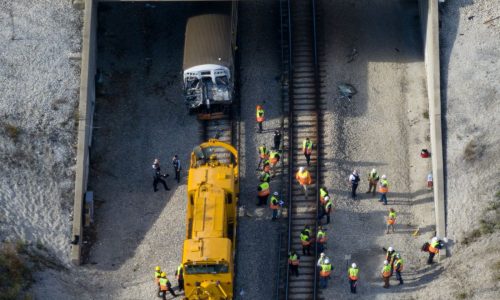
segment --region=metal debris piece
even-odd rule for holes
[[[345,97],[349,99],[347,100],[351,100],[352,96],[356,94],[357,92],[357,91],[351,84],[345,83],[341,83],[337,86],[340,97],[340,98],[344,98]]]
[[[358,53],[357,49],[355,48],[354,47],[349,55],[347,55],[348,59],[347,63],[353,62],[356,57],[357,57]]]

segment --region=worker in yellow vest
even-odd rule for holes
[[[291,275],[295,274],[297,278],[299,275],[299,273],[298,268],[300,260],[300,256],[294,251],[291,251],[289,254],[288,260],[289,268]]]
[[[184,272],[184,268],[182,262],[177,268],[176,272],[175,273],[176,278],[177,278],[179,290],[180,291],[184,290],[184,277],[183,279]]]
[[[320,288],[326,288],[328,280],[332,271],[332,266],[329,259],[328,258],[324,260],[324,263],[320,265]]]
[[[432,265],[434,256],[439,253],[439,251],[442,247],[442,246],[438,238],[434,236],[429,244],[428,253],[429,251],[429,257],[427,263]]]
[[[395,231],[394,227],[396,220],[396,213],[394,209],[392,208],[389,209],[389,214],[387,217],[387,227],[386,234],[390,234],[389,233],[390,228],[393,234]]]
[[[304,167],[300,167],[298,172],[296,174],[296,179],[304,190],[306,198],[307,198],[308,194],[308,185],[312,184],[312,179],[310,174]]]
[[[177,297],[177,296],[171,287],[171,283],[169,281],[166,277],[166,273],[162,272],[161,274],[161,278],[159,280],[161,295],[163,299],[164,300],[166,300],[166,293],[168,290],[173,297]]]
[[[391,266],[389,263],[389,261],[385,260],[384,263],[384,265],[381,272],[384,283],[384,288],[389,288],[390,284],[391,270]]]
[[[326,231],[321,227],[323,226],[318,226],[318,229],[316,239],[318,252],[324,252],[324,251],[326,247],[327,238]]]
[[[265,160],[269,159],[270,153],[269,148],[268,150],[265,144],[263,144],[258,148],[259,160],[257,171],[261,169],[261,165]]]
[[[278,216],[278,211],[280,207],[279,202],[279,197],[278,199],[279,194],[278,192],[274,192],[270,199],[270,207],[272,211],[272,220],[276,220]]]
[[[378,183],[380,178],[375,168],[374,167],[368,175],[369,188],[367,192],[365,193],[369,194],[371,191],[373,194],[374,197],[375,195]]]
[[[330,215],[333,209],[333,202],[330,197],[329,195],[325,196],[324,201],[325,201],[319,213],[318,220],[321,224],[321,222],[324,216],[328,217],[327,218],[327,223],[325,224],[329,224],[330,222]]]
[[[264,113],[265,115],[265,113],[262,105],[257,105],[256,110],[256,120],[259,128],[259,132],[260,134],[263,130],[263,123],[265,119]]]
[[[399,253],[395,255],[395,260],[393,268],[396,273],[396,279],[399,280],[400,284],[399,282],[400,285],[404,284],[401,273],[403,270],[403,260],[400,255]]]
[[[257,204],[259,206],[263,205],[267,205],[268,196],[270,195],[270,186],[268,182],[264,182],[260,183],[257,190],[258,190],[258,198],[259,200]]]
[[[320,187],[320,191],[319,189],[320,195],[320,204],[323,205],[326,203],[325,198],[325,197],[329,195],[328,191],[327,191],[326,187]]]
[[[357,282],[359,278],[359,270],[356,264],[357,263],[352,263],[351,267],[348,270],[348,280],[349,278],[350,289],[351,293],[355,294],[356,292]]]
[[[304,155],[306,159],[307,165],[309,168],[310,164],[310,159],[312,152],[313,143],[310,141],[309,137],[305,137],[307,138],[303,141],[302,150]]]
[[[300,234],[300,238],[301,242],[303,255],[311,255],[311,244],[313,240],[311,233],[310,227],[307,225],[305,225],[303,230],[302,230]]]
[[[161,277],[161,272],[162,274],[160,266],[156,266],[155,268],[154,277],[154,281],[158,288],[158,294],[160,294],[160,288],[159,281]]]
[[[269,172],[263,171],[262,171],[259,177],[260,182],[265,182],[269,183],[271,178],[271,176]]]
[[[384,205],[387,205],[387,194],[389,190],[389,184],[387,178],[386,174],[382,175],[381,179],[379,183],[379,192],[381,196],[379,200],[379,202],[383,202]]]
[[[273,171],[273,177],[276,171],[276,165],[279,163],[280,159],[280,155],[278,151],[274,150],[273,149],[270,153],[270,164],[271,168]]]

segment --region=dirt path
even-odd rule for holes
[[[424,238],[413,238],[411,234],[418,225],[422,227],[421,232],[429,235],[432,229],[428,222],[432,222],[432,194],[425,189],[425,177],[431,163],[418,157],[420,148],[429,148],[425,138],[428,133],[428,126],[423,114],[427,105],[424,68],[417,7],[416,2],[402,3],[398,1],[371,1],[368,6],[355,1],[322,1],[323,36],[325,47],[325,99],[328,111],[324,124],[327,135],[325,143],[325,165],[329,172],[325,184],[336,199],[337,209],[333,216],[333,224],[327,226],[330,239],[327,254],[332,258],[335,269],[330,286],[322,295],[347,297],[349,293],[347,280],[345,255],[351,255],[360,268],[361,274],[358,298],[386,297],[389,293],[400,293],[421,288],[426,276],[415,271],[421,267],[419,247]],[[381,248],[392,246],[406,259],[405,287],[395,287],[389,290],[382,290],[380,272],[385,254]],[[378,202],[378,198],[364,193],[368,188],[367,175],[372,168],[377,168],[379,175],[386,174],[390,183],[389,204],[385,206]],[[340,81],[352,84],[358,91],[351,102],[336,99],[336,86]],[[357,200],[351,200],[347,178],[354,168],[361,172],[361,181]],[[398,223],[395,234],[385,235],[385,219],[390,206],[398,212]],[[357,52],[352,62],[348,62],[349,56],[353,51]],[[430,218],[416,217],[429,214]]]

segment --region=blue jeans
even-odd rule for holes
[[[272,219],[276,219],[278,214],[278,210],[277,209],[273,209],[272,212]]]
[[[327,286],[327,281],[328,281],[327,277],[324,277],[320,276],[320,283],[319,281],[320,288],[326,288]]]
[[[381,196],[379,201],[381,202],[383,201],[386,206],[387,204],[387,200],[386,193],[381,193]]]

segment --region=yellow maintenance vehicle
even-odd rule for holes
[[[228,144],[215,139],[210,139],[209,141],[201,144],[192,151],[188,179],[187,194],[186,237],[184,242],[182,262],[184,273],[185,299],[203,299],[210,300],[233,299],[234,266],[237,220],[237,206],[239,191],[238,153],[235,148]]]

